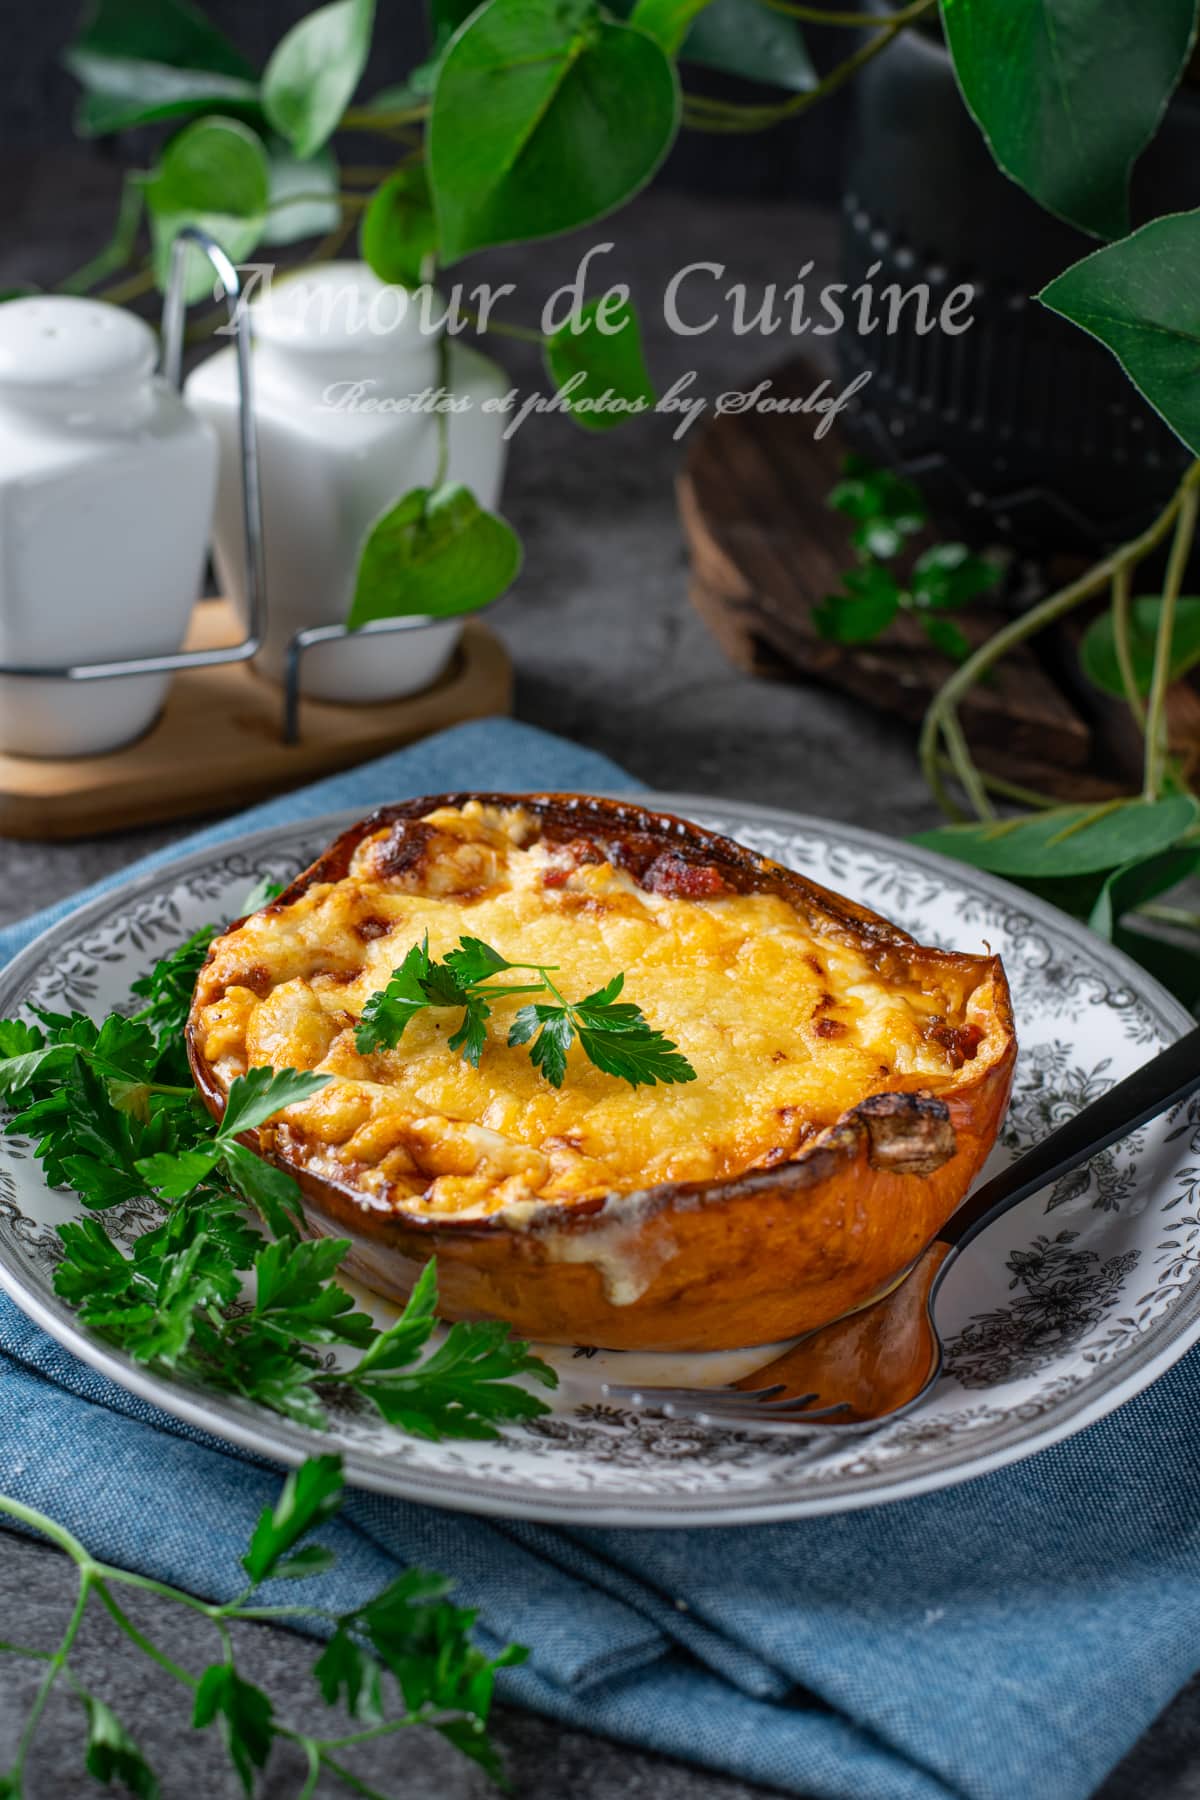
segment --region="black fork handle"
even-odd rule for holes
[[[937,1240],[961,1249],[1004,1212],[1200,1089],[1200,1025],[1147,1062],[971,1194],[939,1234]]]

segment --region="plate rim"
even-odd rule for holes
[[[740,1502],[730,1496],[553,1494],[534,1489],[494,1493],[448,1474],[362,1455],[354,1444],[340,1445],[347,1482],[353,1486],[466,1514],[556,1523],[668,1529],[711,1527],[822,1516],[885,1505],[972,1480],[1050,1448],[1126,1403],[1182,1358],[1200,1337],[1200,1298],[1195,1317],[1176,1326],[1156,1349],[1148,1343],[1128,1368],[1073,1404],[1065,1397],[1053,1421],[1033,1420],[1013,1439],[958,1464],[880,1476],[874,1484],[850,1492],[823,1491]],[[1151,1007],[1168,1034],[1180,1035],[1195,1023],[1186,1008],[1130,957],[1054,906],[997,876],[865,827],[757,802],[676,790],[595,790],[687,816],[690,810],[818,833],[902,860],[945,879],[947,871],[1064,936]],[[0,1286],[26,1316],[84,1364],[193,1429],[292,1466],[311,1454],[321,1436],[259,1411],[244,1419],[228,1398],[153,1374],[87,1333],[70,1309],[29,1290],[6,1248],[0,1243]],[[112,886],[52,921],[0,970],[0,1014],[28,990],[28,974],[43,962],[61,934],[75,932],[151,891],[180,882],[221,854],[254,854],[300,832],[329,839],[365,815],[361,807],[277,822],[240,835],[209,841]],[[531,787],[516,792],[552,791]]]

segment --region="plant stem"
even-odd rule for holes
[[[956,712],[947,716],[943,726],[943,737],[948,755],[960,782],[980,819],[993,819],[995,814],[984,784],[971,755]]]
[[[22,1772],[43,1712],[59,1676],[63,1670],[83,1619],[92,1583],[90,1559],[79,1567],[79,1583],[76,1601],[58,1650],[51,1657],[24,1724],[9,1775],[15,1792],[20,1793]]]
[[[380,1791],[370,1786],[355,1775],[343,1764],[336,1761],[330,1756],[322,1752],[321,1759],[325,1767],[333,1773],[364,1800],[389,1800]]]
[[[183,1685],[193,1689],[197,1686],[195,1678],[157,1647],[134,1623],[116,1600],[103,1580],[96,1580],[95,1591],[112,1618],[146,1656],[152,1660]]]
[[[328,1623],[336,1623],[338,1615],[329,1609],[317,1606],[286,1604],[246,1607],[232,1604],[228,1607],[221,1609],[221,1617],[243,1621],[260,1621],[276,1619],[318,1618]],[[344,1378],[346,1370],[329,1371]]]
[[[888,47],[900,32],[935,6],[937,0],[912,0],[882,24],[882,28],[825,75],[813,88],[775,105],[741,105],[696,94],[686,94],[684,101],[684,123],[696,129],[714,132],[746,132],[764,129],[804,112],[838,90],[862,68]]]
[[[148,265],[102,291],[96,297],[111,304],[122,305],[154,289],[156,281],[155,271]]]
[[[100,281],[115,273],[127,263],[133,252],[143,205],[143,188],[131,175],[126,175],[121,193],[116,224],[110,241],[88,262],[59,284],[58,291],[70,295],[82,294]]]
[[[96,1568],[86,1547],[65,1528],[42,1513],[8,1496],[0,1495],[0,1512],[35,1530],[66,1552],[77,1565],[94,1573]]]
[[[1113,576],[1111,606],[1115,652],[1127,702],[1140,728],[1145,727],[1145,708],[1138,687],[1133,663],[1130,636],[1130,602],[1132,566],[1124,563]]]
[[[1063,804],[1055,797],[976,768],[976,772],[986,789],[1000,797],[1033,809],[1052,810]],[[948,771],[954,772],[949,757],[941,757],[939,766]]]
[[[91,1566],[95,1577],[102,1582],[111,1582],[148,1592],[171,1601],[176,1601],[206,1616],[218,1629],[222,1629],[221,1621],[222,1608],[218,1605],[204,1601],[184,1590],[175,1588],[151,1578],[107,1564],[96,1563]]]
[[[429,1725],[435,1723],[434,1717],[407,1714],[402,1717],[378,1723],[349,1734],[316,1740],[318,1747],[322,1752],[349,1748],[419,1725]],[[448,1713],[445,1718],[457,1716]]]
[[[333,258],[343,246],[354,227],[354,217],[343,217],[335,227],[316,245],[311,253],[303,259],[305,263],[319,263]]]
[[[951,738],[957,727],[957,708],[963,697],[997,661],[1010,651],[1108,585],[1119,569],[1136,565],[1164,539],[1200,478],[1200,460],[1190,466],[1166,506],[1143,532],[995,633],[949,676],[931,702],[922,725],[919,746],[921,766],[935,798],[951,818],[962,818],[962,812],[950,799],[941,776],[941,741],[945,746],[962,780],[964,762],[974,768],[960,730],[952,745]]]
[[[336,129],[354,131],[385,132],[395,128],[422,122],[428,117],[430,108],[427,103],[415,107],[387,112],[374,112],[368,108],[349,108],[342,116]]]
[[[1162,590],[1153,672],[1145,719],[1145,753],[1144,798],[1151,802],[1159,798],[1168,752],[1168,727],[1166,715],[1166,699],[1171,676],[1171,655],[1177,602],[1194,536],[1199,503],[1195,483],[1190,481],[1183,490]]]
[[[879,25],[881,16],[878,12],[868,13],[850,11],[826,10],[819,6],[796,3],[792,0],[761,0],[769,9],[793,18],[802,23],[850,28],[873,29]]]
[[[1150,903],[1136,909],[1137,914],[1152,920],[1181,928],[1200,931],[1200,913],[1191,910],[1160,903]]]
[[[336,203],[343,208],[363,208],[369,204],[370,196],[342,190],[334,192],[313,190],[286,195],[270,204],[266,210],[273,214],[292,206],[316,204],[323,205]]]
[[[321,1758],[319,1750],[311,1738],[303,1738],[299,1741],[306,1757],[307,1769],[306,1780],[296,1800],[310,1800],[315,1791],[321,1772]]]
[[[436,464],[432,484],[433,489],[440,489],[446,482],[449,470],[450,445],[449,440],[449,416],[440,408],[436,415],[436,431],[437,451]],[[450,341],[444,330],[438,342],[438,373],[439,385],[443,392],[449,392],[450,376]]]

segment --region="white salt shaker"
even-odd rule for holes
[[[50,295],[0,304],[0,662],[17,667],[87,663],[177,652],[182,644],[200,587],[216,485],[216,436],[154,372],[157,356],[156,337],[142,319],[101,301]],[[149,727],[165,700],[169,677],[150,675],[83,682],[0,676],[0,751],[37,757],[99,755],[136,738]]]
[[[409,489],[433,483],[439,460],[439,419],[420,399],[438,390],[442,307],[436,296],[386,286],[361,262],[331,263],[278,280],[248,307],[254,346],[254,402],[262,499],[268,620],[264,646],[255,666],[274,681],[283,680],[288,642],[300,629],[346,622],[361,549],[372,523]],[[448,663],[461,633],[461,621],[448,619],[388,636],[356,637],[313,646],[303,656],[302,691],[316,698],[339,702],[380,701],[420,691],[435,681]],[[448,431],[447,479],[465,484],[485,508],[496,505],[503,469],[505,416],[493,405],[510,385],[500,369],[477,351],[455,342],[450,345],[445,386],[457,409],[444,415]],[[221,584],[245,616],[236,362],[232,344],[200,363],[185,384],[187,401],[218,433],[221,457],[213,549]]]

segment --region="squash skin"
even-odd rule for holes
[[[863,1100],[786,1163],[724,1179],[674,1183],[565,1204],[548,1202],[481,1217],[423,1216],[368,1205],[359,1190],[272,1153],[267,1157],[298,1180],[312,1234],[346,1236],[353,1246],[343,1267],[374,1291],[403,1300],[431,1255],[438,1258],[440,1316],[448,1320],[496,1318],[539,1342],[674,1352],[717,1350],[777,1342],[825,1324],[885,1292],[919,1256],[958,1206],[993,1146],[1007,1105],[1016,1051],[1010,999],[1000,960],[925,949],[884,919],[725,838],[635,804],[587,796],[466,792],[419,798],[380,809],[342,835],[266,912],[289,905],[315,883],[342,879],[361,840],[385,826],[402,825],[443,807],[521,805],[538,818],[544,838],[565,842],[585,834],[610,845],[630,868],[666,850],[719,872],[738,891],[775,891],[824,929],[850,935],[883,968],[968,972],[990,987],[989,1054],[964,1063],[953,1083],[934,1097],[915,1085]],[[224,1112],[224,1090],[198,1045],[195,1006],[186,1032],[195,1083],[215,1118]],[[264,1155],[256,1130],[241,1140]]]

